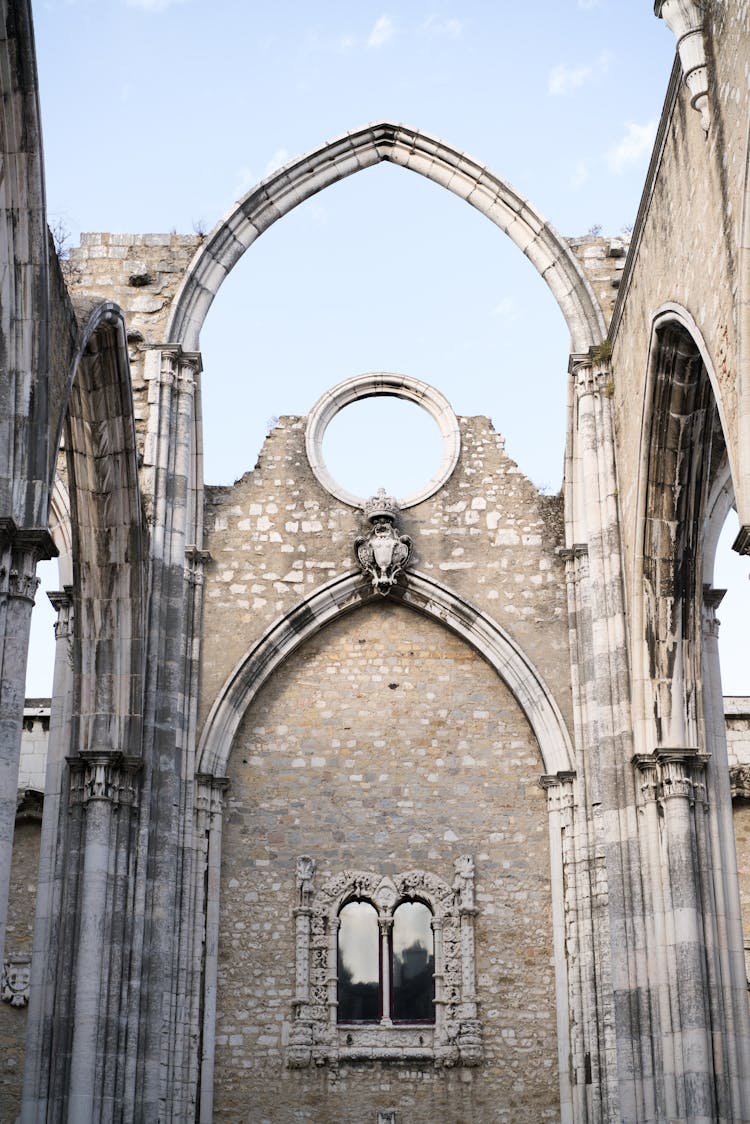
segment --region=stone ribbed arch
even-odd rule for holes
[[[139,748],[142,710],[146,547],[138,481],[137,452],[130,377],[123,314],[117,306],[106,302],[93,311],[82,331],[71,372],[64,426],[71,523],[75,609],[77,704],[79,723],[79,749],[134,752]]]
[[[189,351],[198,351],[200,331],[210,306],[224,279],[249,247],[273,223],[315,193],[348,176],[383,162],[390,162],[423,175],[463,198],[505,232],[532,262],[552,292],[570,329],[572,352],[582,353],[602,341],[606,332],[603,317],[586,278],[567,244],[533,207],[508,184],[478,162],[436,138],[403,125],[380,122],[343,135],[277,171],[245,195],[211,232],[197,253],[173,304],[166,338]]]
[[[562,715],[542,677],[516,642],[494,621],[472,605],[424,574],[411,571],[404,586],[395,587],[390,596],[395,600],[443,624],[483,656],[509,688],[526,717],[537,740],[544,763],[544,772],[548,775],[572,771],[573,752]],[[275,623],[238,664],[226,681],[208,716],[199,747],[197,773],[206,776],[225,777],[230,752],[239,725],[248,707],[264,683],[299,646],[336,618],[379,597],[358,571],[336,579],[324,585]]]
[[[719,388],[706,344],[691,314],[678,304],[666,303],[654,313],[642,426],[638,494],[637,556],[641,561],[634,574],[633,599],[641,648],[634,661],[636,705],[647,724],[653,719],[657,743],[690,737],[695,740],[700,707],[695,690],[700,681],[701,609],[706,520],[712,518],[714,492],[732,492],[732,455],[723,438],[726,431]]]

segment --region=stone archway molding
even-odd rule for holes
[[[553,294],[569,327],[573,353],[584,353],[604,339],[606,331],[603,315],[585,276],[568,245],[534,207],[503,180],[473,159],[430,135],[404,125],[383,121],[346,133],[273,173],[239,200],[211,232],[194,257],[172,307],[166,339],[190,352],[199,350],[200,331],[211,304],[223,281],[252,243],[277,220],[316,193],[350,175],[383,162],[393,163],[425,176],[469,202],[512,239],[533,264]]]
[[[377,594],[359,572],[353,572],[326,583],[274,623],[238,663],[226,681],[209,714],[198,747],[196,772],[204,777],[225,778],[230,753],[240,722],[255,696],[272,674],[299,646],[339,616],[378,599]],[[472,646],[492,666],[511,691],[530,724],[541,751],[545,774],[572,773],[574,756],[571,742],[561,712],[540,674],[517,643],[489,616],[424,574],[410,570],[405,585],[394,587],[390,596],[409,607],[441,623]]]

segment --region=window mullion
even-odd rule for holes
[[[386,914],[378,917],[381,940],[380,963],[381,993],[381,1026],[392,1026],[392,967],[391,944],[393,920],[392,915]]]

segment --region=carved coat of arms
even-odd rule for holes
[[[369,535],[357,537],[354,545],[357,558],[364,572],[371,576],[373,588],[381,595],[388,595],[398,575],[408,563],[412,550],[412,541],[410,536],[399,534],[395,524],[399,506],[394,498],[386,495],[385,490],[381,488],[376,495],[365,503],[364,512],[371,525]]]

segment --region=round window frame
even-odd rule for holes
[[[398,500],[399,509],[403,510],[417,505],[434,495],[448,480],[456,467],[461,449],[459,421],[448,401],[438,390],[426,383],[410,376],[386,372],[372,372],[348,378],[320,396],[308,415],[305,438],[307,458],[314,475],[323,488],[337,499],[352,507],[361,509],[369,497],[360,497],[342,487],[329,472],[323,454],[323,440],[328,426],[334,417],[347,406],[366,398],[386,396],[412,402],[426,411],[437,424],[443,443],[443,457],[437,470],[422,488]]]

